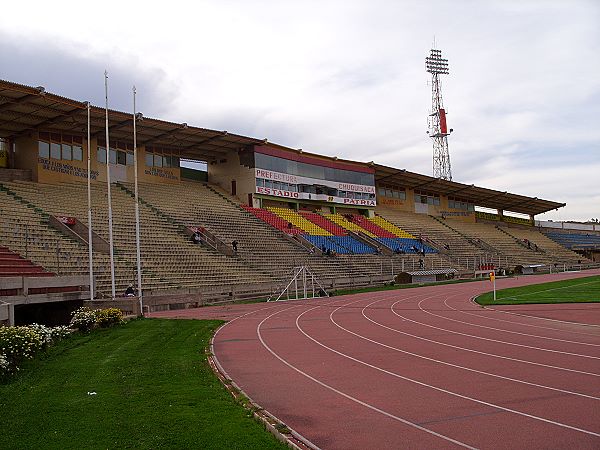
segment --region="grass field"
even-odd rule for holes
[[[476,302],[482,305],[507,305],[541,303],[566,303],[589,302],[600,302],[600,276],[588,277],[547,283],[514,288],[505,289],[497,291],[497,299],[495,303],[493,300],[493,292],[483,294],[476,298]]]
[[[1,449],[107,449],[112,448],[279,449],[288,448],[281,444],[235,402],[213,374],[206,360],[204,350],[212,334],[221,322],[214,321],[141,319],[113,329],[96,330],[89,335],[74,336],[54,347],[43,357],[25,364],[19,376],[8,384],[0,385],[0,409],[3,422],[0,443]]]

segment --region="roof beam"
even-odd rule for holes
[[[168,131],[160,134],[156,136],[150,138],[144,141],[140,142],[140,145],[147,145],[173,135],[179,131],[185,129],[189,128],[188,127],[187,123],[183,123],[177,128],[175,128]]]
[[[7,102],[1,105],[0,106],[0,111],[4,110],[9,109],[12,105],[19,104],[26,102],[29,100],[45,95],[45,89],[42,87],[37,87],[37,93],[33,94],[27,94],[21,97],[15,99],[11,99]]]
[[[503,210],[509,209],[508,210],[513,207],[518,206],[537,201],[538,199],[536,196],[534,199],[528,198],[530,199],[520,200],[517,202],[505,206],[504,205]],[[516,212],[520,212],[518,211],[513,211]]]
[[[426,182],[416,185],[412,187],[413,190],[419,188],[432,184],[440,180],[442,178],[436,178],[432,180],[429,180]]]
[[[448,192],[445,194],[446,196],[453,195],[460,192],[473,188],[475,188],[475,185],[473,184],[468,186],[467,186]]]
[[[381,181],[391,177],[394,176],[399,175],[406,172],[406,169],[401,169],[391,174],[389,174],[383,177],[376,180],[377,182],[381,182]]]
[[[506,191],[487,197],[485,197],[486,202],[487,201],[497,198],[497,197],[509,195],[507,191]]]
[[[126,126],[130,123],[133,123],[133,120],[130,118],[127,119],[114,125],[109,125],[108,129],[110,134],[111,130],[112,131],[122,128]],[[105,129],[94,134],[93,137],[98,138],[98,137],[102,137],[105,132]]]
[[[223,130],[220,134],[204,139],[193,144],[185,147],[183,147],[183,150],[191,149],[198,146],[221,139],[222,138],[228,134],[228,132]]]
[[[24,130],[14,137],[21,137],[31,132],[38,131],[43,128],[57,123],[63,120],[68,117],[71,117],[84,110],[80,108],[76,108],[69,111],[63,113],[53,118],[45,120],[37,124],[33,127],[27,128],[29,129]]]

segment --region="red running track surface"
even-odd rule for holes
[[[223,306],[152,314],[156,317],[217,318],[231,320],[215,334],[214,353],[230,377],[255,401],[322,449],[421,448],[600,448],[600,303],[482,308],[470,301],[473,296],[489,290],[489,281],[350,295],[325,299],[279,303]],[[596,271],[498,279],[496,287],[501,288],[600,274]]]

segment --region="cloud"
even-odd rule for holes
[[[586,219],[600,213],[592,212],[599,190],[590,171],[600,165],[600,78],[594,75],[600,72],[600,3],[593,1],[449,1],[309,1],[301,2],[255,1],[200,1],[165,9],[134,2],[104,2],[86,11],[59,3],[39,14],[28,13],[36,4],[9,2],[0,17],[2,77],[25,84],[44,85],[51,92],[103,104],[102,73],[108,64],[111,78],[111,103],[115,109],[129,110],[131,84],[137,83],[140,109],[148,116],[262,138],[295,148],[362,161],[373,161],[426,174],[432,174],[432,143],[425,133],[432,94],[423,64],[434,37],[450,64],[450,75],[443,78],[443,93],[449,124],[455,131],[448,139],[454,180],[569,203],[553,218]],[[76,30],[63,24],[85,24]]]
[[[170,80],[166,72],[160,68],[143,65],[137,58],[124,54],[95,53],[89,46],[59,39],[48,41],[34,38],[16,38],[6,33],[0,33],[0,60],[10,62],[2,66],[0,78],[32,86],[43,86],[50,92],[83,101],[87,100],[98,106],[105,106],[104,85],[104,71],[109,70],[109,107],[113,109],[127,111],[132,109],[132,88],[135,83],[138,93],[137,100],[138,110],[142,111],[146,108],[159,116],[168,115],[173,104],[177,101],[178,91],[176,83]]]

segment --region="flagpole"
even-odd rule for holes
[[[110,255],[111,281],[112,297],[113,301],[116,298],[115,285],[114,260],[113,243],[113,227],[112,212],[111,189],[110,166],[109,156],[110,152],[109,137],[108,101],[108,72],[105,70],[105,118],[106,162],[107,190],[108,211],[109,233]]]
[[[137,269],[138,297],[139,301],[140,315],[143,316],[143,307],[142,284],[141,261],[140,236],[139,202],[138,201],[138,160],[137,151],[136,128],[137,117],[136,110],[136,89],[133,85],[133,135],[134,157],[134,180],[135,202],[136,241]]]
[[[94,286],[93,263],[92,231],[92,213],[91,190],[91,150],[90,111],[91,107],[90,102],[87,102],[87,169],[88,175],[87,184],[88,206],[88,242],[89,264],[90,299],[90,300],[94,300]]]

